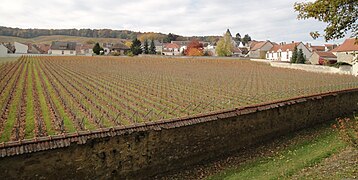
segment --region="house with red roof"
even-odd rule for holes
[[[36,46],[38,50],[39,48],[40,53],[43,54],[48,54],[49,48],[50,50],[50,45],[48,44],[36,44],[35,46]]]
[[[333,64],[337,62],[337,57],[331,52],[318,51],[314,51],[309,59],[309,62],[310,60],[311,64],[320,65],[329,64]]]
[[[302,49],[303,53],[307,60],[311,57],[312,53],[308,48],[308,47],[301,42],[293,42],[288,44],[284,43],[280,43],[279,45],[274,45],[266,54],[266,59],[275,61],[279,61],[290,62],[295,46],[298,50],[301,49]]]
[[[356,43],[356,39],[354,38],[349,38],[351,39],[347,39],[343,42],[344,43],[331,51],[331,52],[337,56],[337,61],[340,62],[344,62],[352,64],[354,60],[354,58],[357,58],[358,54],[358,43]]]
[[[178,44],[174,43],[165,43],[163,46],[162,55],[175,56],[181,55],[180,54],[180,46]]]
[[[268,41],[261,41],[259,42],[253,42],[250,44],[250,48],[249,53],[248,52],[250,58],[256,58],[265,59],[266,55],[267,52],[273,48],[274,44],[272,42]]]

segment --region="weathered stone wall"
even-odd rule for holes
[[[338,68],[326,66],[319,65],[305,64],[296,64],[277,62],[270,62],[271,67],[288,68],[293,69],[302,70],[310,72],[325,73],[329,73],[334,74],[332,73],[339,74],[343,74],[350,75],[352,74],[351,70],[352,71],[350,67],[342,68]]]
[[[62,140],[65,147],[61,148],[56,148],[59,144],[55,146],[49,144],[50,150],[28,153],[22,153],[9,148],[4,151],[5,157],[0,158],[0,179],[39,179],[43,177],[50,179],[106,179],[110,178],[119,179],[146,179],[154,175],[206,161],[257,143],[328,120],[347,115],[358,109],[358,89],[345,91],[316,96],[298,98],[292,100],[233,110],[183,119],[171,120],[129,127],[96,134],[96,138],[88,138],[82,145],[83,138],[73,139],[66,141],[66,137]],[[43,146],[43,142],[30,147]],[[18,155],[13,155],[16,151]]]

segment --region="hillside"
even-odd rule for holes
[[[184,37],[186,36],[177,35],[172,33],[166,34],[158,32],[136,32],[128,30],[97,29],[26,29],[6,27],[0,26],[0,42],[11,42],[15,41],[20,42],[43,43],[49,44],[52,40],[70,41],[74,41],[78,42],[85,43],[92,40],[96,42],[117,42],[118,39],[124,40],[131,40],[137,38],[143,41],[146,39],[151,39],[158,40],[162,42],[180,41],[184,41],[192,39],[197,39],[201,41],[213,42],[217,42],[220,36],[192,36]]]
[[[85,44],[92,41],[92,42],[96,42],[105,43],[103,42],[110,43],[115,43],[119,41],[125,41],[127,40],[116,38],[95,38],[83,37],[73,36],[57,35],[53,35],[51,36],[42,36],[31,38],[24,38],[9,36],[0,36],[0,42],[15,42],[13,41],[24,43],[44,44],[51,44],[52,41],[72,41],[80,43]]]

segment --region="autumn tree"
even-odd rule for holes
[[[233,51],[234,46],[233,45],[231,34],[227,33],[225,33],[222,38],[218,41],[216,49],[216,52],[218,56],[231,56]]]
[[[294,6],[294,10],[298,13],[297,19],[308,19],[312,18],[326,23],[327,25],[322,36],[324,37],[326,41],[331,40],[343,38],[347,33],[351,32],[353,37],[358,37],[358,26],[357,22],[358,18],[358,0],[317,0],[313,2],[302,2],[300,3],[296,2]],[[322,35],[317,31],[309,33],[315,39]]]
[[[149,50],[149,54],[156,54],[156,47],[153,39],[152,38]]]
[[[132,45],[132,41],[125,41],[125,43],[124,43],[127,47],[131,47]]]
[[[132,42],[132,44],[130,48],[130,52],[131,51],[133,55],[137,55],[142,53],[141,44],[141,43],[136,37]]]
[[[149,54],[149,46],[147,38],[144,42],[143,49],[144,54]]]
[[[187,47],[187,49],[185,51],[185,55],[190,56],[202,56],[204,55],[203,48],[204,50],[203,45],[203,44],[198,41],[198,40],[195,39],[191,41],[190,42]]]
[[[142,42],[144,42],[146,40],[156,40],[163,41],[163,39],[167,37],[166,35],[158,33],[149,32],[147,33],[140,34],[136,37]]]

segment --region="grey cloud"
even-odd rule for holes
[[[46,1],[38,0],[5,0],[0,8],[1,25],[4,26],[28,28],[101,28],[126,29],[144,32],[148,31],[168,33],[170,32],[187,36],[196,35],[222,35],[229,27],[232,33],[249,34],[256,39],[262,40],[269,39],[275,41],[307,41],[318,44],[318,43],[324,43],[320,40],[313,41],[308,32],[315,30],[322,31],[326,24],[315,21],[300,21],[296,20],[296,14],[293,10],[293,5],[296,0],[252,0],[248,1],[240,0],[173,0],[169,1],[165,0],[138,0],[134,1],[122,0],[50,0]]]

